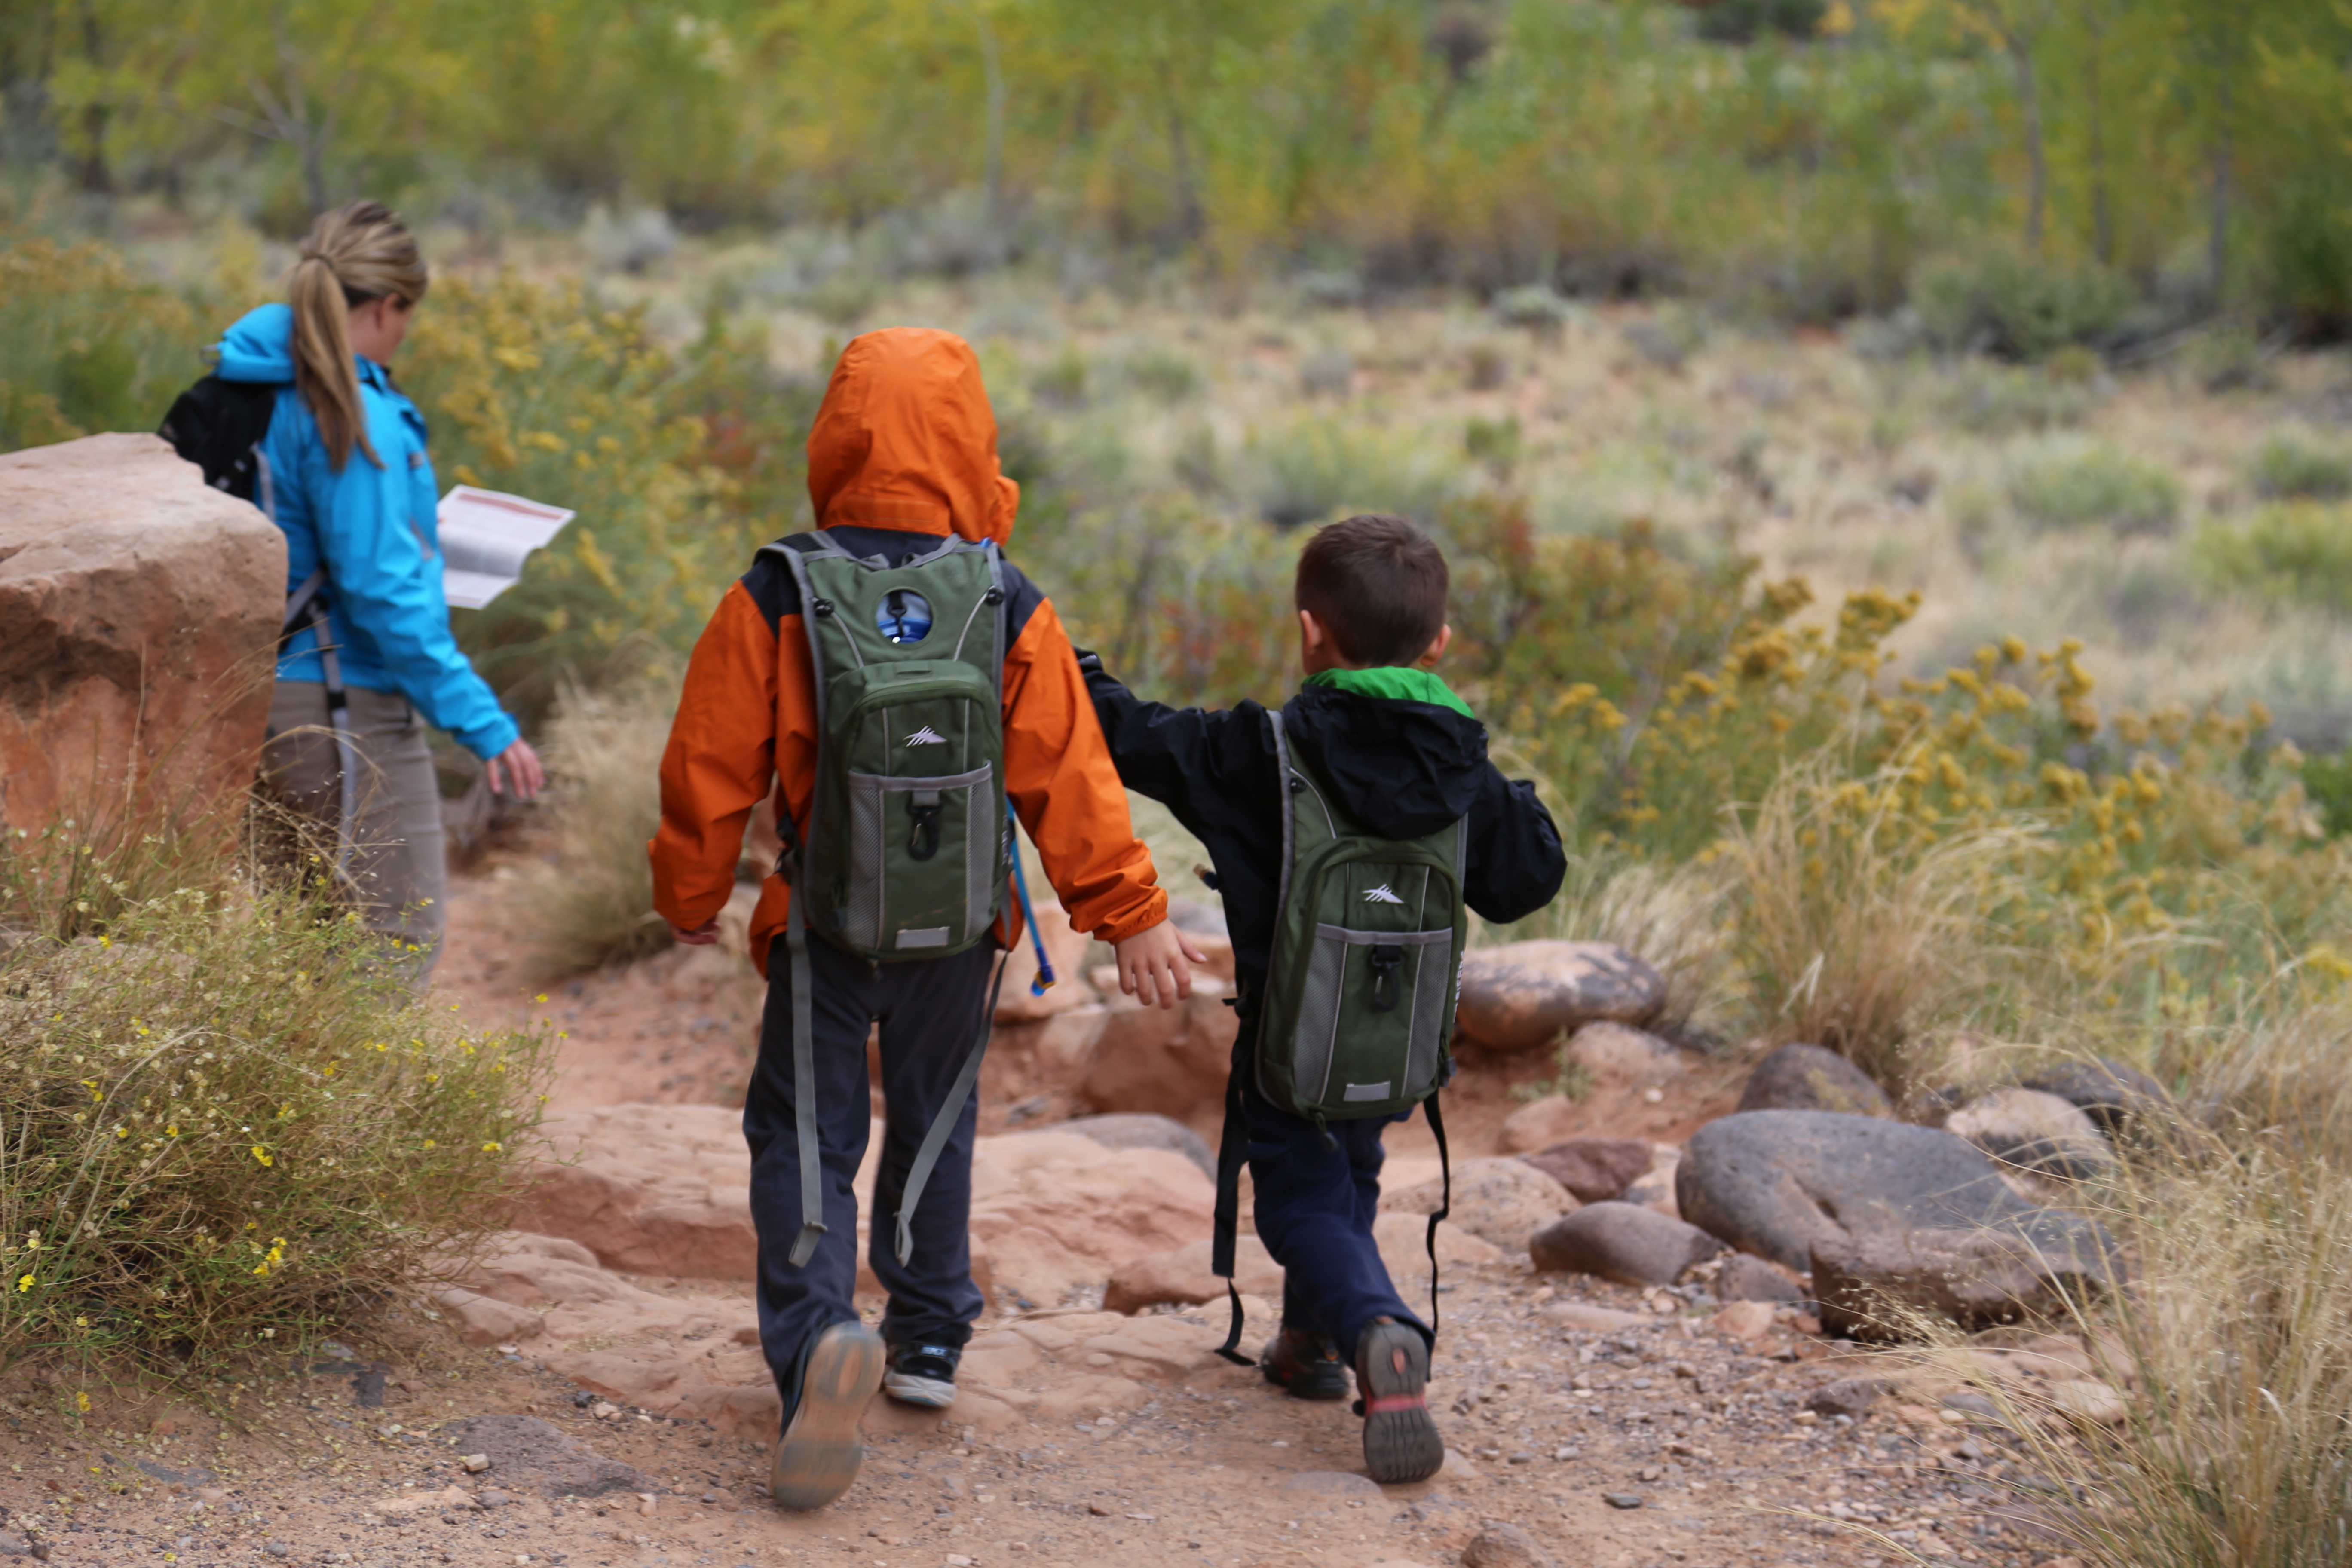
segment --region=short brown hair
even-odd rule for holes
[[[1324,526],[1307,542],[1297,563],[1295,593],[1296,607],[1311,612],[1327,628],[1339,652],[1351,663],[1369,666],[1411,666],[1428,649],[1445,623],[1450,574],[1443,552],[1418,525],[1403,516],[1363,513]]]

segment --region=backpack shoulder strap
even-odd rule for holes
[[[1439,1226],[1450,1215],[1451,1197],[1450,1155],[1439,1102],[1443,1091],[1434,1089],[1423,1102],[1423,1109],[1440,1155],[1443,1184],[1440,1207],[1429,1216],[1425,1239],[1432,1274],[1432,1309],[1430,1327],[1433,1341],[1440,1329],[1439,1283],[1436,1243]]]
[[[1254,1017],[1246,1018],[1237,1031],[1225,1089],[1223,1119],[1220,1135],[1212,1237],[1212,1273],[1227,1280],[1230,1310],[1229,1332],[1216,1353],[1236,1365],[1256,1364],[1237,1348],[1244,1329],[1245,1316],[1235,1283],[1240,1173],[1246,1159],[1247,1133],[1243,1107],[1244,1072],[1255,1070],[1255,1035],[1265,1013],[1262,996]],[[1276,806],[1281,826],[1281,851],[1278,863],[1277,915],[1288,898],[1296,836],[1291,760],[1282,711],[1277,708],[1266,709],[1276,766]]]
[[[1279,816],[1281,825],[1281,851],[1279,862],[1276,918],[1278,930],[1282,912],[1288,900],[1293,863],[1296,853],[1296,816],[1293,766],[1282,710],[1267,710],[1276,763]]]
[[[806,921],[808,878],[796,875],[788,901],[786,933],[791,993],[792,1066],[803,1226],[790,1248],[789,1260],[794,1268],[804,1267],[828,1227],[824,1223],[824,1194],[814,1054],[813,976]],[[824,661],[816,626],[815,598],[802,551],[786,541],[761,547],[779,555],[792,574],[800,600],[811,661],[820,774],[824,763]],[[814,842],[822,790],[812,794],[808,829],[801,842]]]

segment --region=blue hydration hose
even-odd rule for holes
[[[1041,937],[1025,884],[1025,876],[1019,850],[1019,824],[1008,794],[1005,809],[1010,828],[1009,842],[1015,890],[1035,957],[1038,971],[1030,984],[1032,996],[1042,997],[1057,981]]]

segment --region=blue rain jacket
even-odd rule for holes
[[[450,629],[437,538],[437,484],[426,450],[427,429],[420,413],[379,364],[355,355],[367,434],[378,462],[355,445],[341,474],[333,470],[315,417],[294,384],[291,308],[276,302],[245,315],[216,347],[216,373],[223,380],[276,385],[276,403],[262,452],[267,463],[266,489],[257,496],[288,539],[289,595],[323,560],[327,568],[330,621],[346,685],[404,697],[428,722],[449,732],[478,758],[493,758],[518,739],[519,728],[457,647]],[[314,631],[305,627],[280,656],[276,673],[280,681],[323,681]]]

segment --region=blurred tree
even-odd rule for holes
[[[118,149],[170,155],[207,142],[206,132],[223,126],[286,146],[297,163],[305,206],[315,213],[342,195],[329,160],[341,134],[351,131],[350,166],[436,138],[462,142],[478,100],[466,58],[446,26],[463,8],[451,0],[383,0],[360,7],[326,0],[219,0],[199,7],[167,0],[75,0],[70,8],[76,29],[53,74],[53,90],[77,155],[100,164]]]
[[[1949,0],[1966,24],[1981,32],[2003,53],[2011,72],[2021,119],[2028,166],[2024,237],[2028,251],[2038,256],[2042,247],[2050,179],[2037,53],[2057,9],[2057,0]]]

